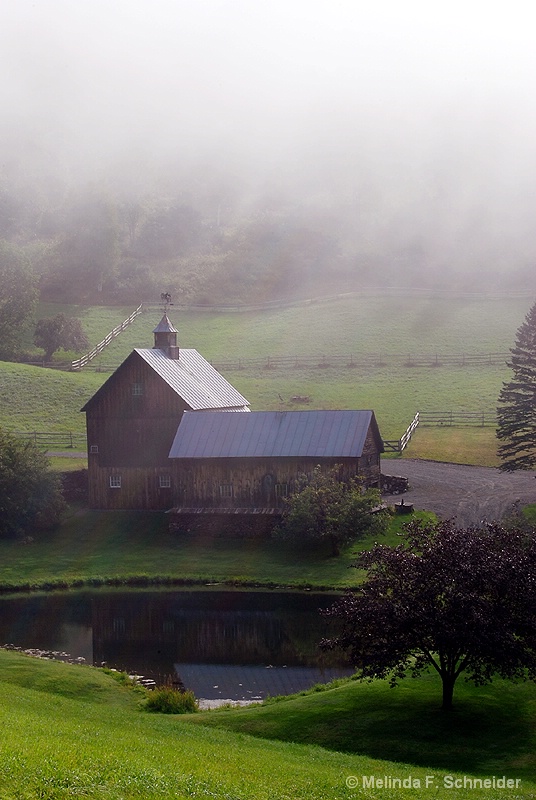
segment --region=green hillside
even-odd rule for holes
[[[418,410],[493,410],[502,384],[510,374],[504,363],[473,366],[432,366],[440,355],[507,353],[529,306],[527,299],[510,297],[392,296],[386,294],[348,297],[278,310],[225,313],[171,309],[170,316],[179,331],[180,345],[197,349],[209,360],[227,362],[221,372],[249,399],[253,410],[296,409],[291,397],[309,397],[308,408],[373,408],[385,439],[398,439]],[[0,368],[0,424],[12,430],[84,430],[84,419],[78,410],[134,347],[152,347],[153,331],[163,312],[156,306],[142,314],[82,373],[68,373],[3,363]],[[494,430],[471,429],[464,440],[468,452],[451,454],[443,432],[421,429],[410,447],[416,447],[420,437],[428,454],[447,448],[446,459],[467,460],[479,449],[478,460],[469,463],[495,463]],[[94,344],[134,309],[65,307],[60,309],[79,315]],[[239,359],[263,359],[283,355],[326,359],[327,367],[314,366],[264,369],[262,365],[239,364]],[[371,365],[349,367],[346,359],[330,367],[330,356],[360,356],[373,354],[378,357]],[[430,356],[423,366],[408,366],[408,356]],[[49,304],[41,310],[52,314],[56,309]]]
[[[0,718],[2,725],[0,796],[6,800],[64,800],[75,797],[115,800],[177,800],[209,797],[218,800],[331,800],[362,797],[396,800],[406,797],[467,800],[467,789],[444,789],[444,777],[481,779],[504,776],[519,782],[516,791],[473,788],[469,795],[476,800],[527,800],[534,796],[534,688],[496,686],[462,693],[460,711],[447,718],[438,710],[426,680],[394,691],[380,684],[350,684],[260,708],[182,716],[150,714],[140,710],[141,697],[100,670],[32,659],[9,652],[0,652]],[[384,776],[415,781],[410,791],[400,788],[362,790],[363,775],[380,781]],[[425,786],[426,776],[434,776],[433,792]],[[407,754],[406,764],[399,756]]]
[[[447,295],[414,296],[368,295],[350,296],[324,302],[314,302],[289,308],[236,313],[230,312],[190,311],[172,307],[168,315],[179,331],[179,341],[182,346],[196,348],[208,359],[262,357],[272,355],[377,354],[454,353],[503,352],[513,345],[515,334],[531,304],[529,297],[454,297]],[[118,364],[133,347],[152,346],[152,332],[163,312],[154,307],[138,317],[130,327],[108,347],[102,357],[102,363]],[[74,307],[93,345],[132,312],[133,308],[115,308],[115,320],[110,320],[110,309]],[[53,305],[46,308],[52,313]],[[109,328],[103,331],[108,320]]]

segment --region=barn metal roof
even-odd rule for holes
[[[178,333],[177,329],[173,326],[168,317],[165,313],[158,325],[153,329],[153,333],[168,333],[166,332]]]
[[[185,413],[181,420],[169,456],[171,458],[227,458],[250,457],[361,457],[369,426],[373,428],[379,447],[383,449],[380,435],[373,412],[369,410],[329,411],[320,410],[282,412],[252,412],[248,414],[223,414],[216,412]]]
[[[230,408],[248,411],[248,401],[202,356],[194,349],[180,349],[178,359],[169,358],[163,350],[157,349],[140,349],[134,351],[175,391],[182,397],[192,410],[197,410]]]

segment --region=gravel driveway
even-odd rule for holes
[[[405,502],[413,503],[415,508],[434,511],[442,519],[455,518],[456,524],[462,527],[480,524],[481,520],[500,521],[518,502],[521,506],[536,502],[536,472],[522,471],[511,473],[503,473],[493,468],[459,465],[422,460],[402,459],[395,461],[383,461],[384,474],[406,476],[409,481],[409,491],[402,496]],[[401,500],[401,495],[384,495],[382,500],[390,505]]]

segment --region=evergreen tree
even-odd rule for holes
[[[510,351],[512,355],[507,365],[515,372],[512,380],[504,383],[499,396],[497,437],[500,441],[498,452],[501,461],[500,470],[511,472],[520,469],[530,469],[536,467],[536,302],[530,310],[517,332],[516,345]]]

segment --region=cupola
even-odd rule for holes
[[[168,358],[179,360],[179,347],[177,343],[177,336],[178,332],[174,327],[165,313],[161,320],[157,326],[153,331],[154,335],[154,349],[160,349],[166,354]]]

